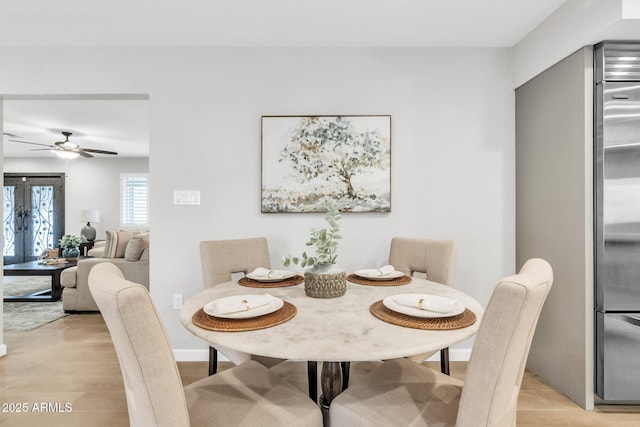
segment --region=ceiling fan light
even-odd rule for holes
[[[73,159],[78,157],[79,155],[78,153],[69,151],[59,150],[54,150],[55,154],[62,158],[67,159]]]
[[[66,142],[63,143],[62,146],[64,149],[75,149],[79,148],[79,145],[71,142],[66,141]]]

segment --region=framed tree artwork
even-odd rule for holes
[[[261,209],[263,213],[314,212],[324,212],[327,201],[337,203],[342,212],[391,212],[391,115],[355,115],[351,116],[262,116],[262,188]]]

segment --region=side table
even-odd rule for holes
[[[79,244],[80,256],[87,256],[89,250],[92,249],[96,241],[86,241],[88,242],[83,242]]]

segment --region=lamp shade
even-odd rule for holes
[[[81,221],[84,222],[100,222],[101,218],[100,217],[100,211],[98,210],[82,210],[81,213]]]

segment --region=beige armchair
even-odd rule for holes
[[[203,426],[322,426],[322,416],[319,408],[302,393],[260,364],[251,361],[183,387],[167,334],[149,294],[144,286],[125,280],[120,270],[111,263],[102,263],[92,269],[89,278],[89,287],[109,329],[124,379],[129,417],[131,426],[163,426],[172,427]]]
[[[553,281],[551,265],[541,259],[528,260],[518,274],[505,278],[496,286],[481,323],[467,368],[464,382],[405,359],[398,359],[385,362],[379,367],[345,391],[332,401],[330,412],[331,425],[335,427],[382,426],[392,425],[413,426],[499,427],[515,426],[518,396],[531,343],[540,313]]]
[[[96,257],[101,257],[103,254],[105,248],[106,242],[105,240],[100,240],[102,241],[97,241],[94,243],[92,248],[87,251],[87,255],[89,256]]]
[[[438,240],[394,237],[391,242],[389,258],[389,264],[393,265],[395,269],[400,271],[409,276],[420,275],[428,280],[449,286],[453,286],[456,262],[456,242],[451,240]],[[448,375],[450,371],[449,364],[449,349],[445,348],[440,351],[441,372]],[[420,364],[433,353],[412,356],[408,359]]]
[[[230,240],[213,240],[200,242],[200,250],[202,273],[205,288],[212,287],[218,284],[232,280],[232,273],[239,273],[247,274],[259,267],[271,269],[268,245],[265,237]],[[214,375],[217,371],[218,350],[219,350],[236,364],[242,363],[252,358],[267,366],[271,366],[283,360],[249,355],[226,349],[217,349],[209,346],[209,375]]]

